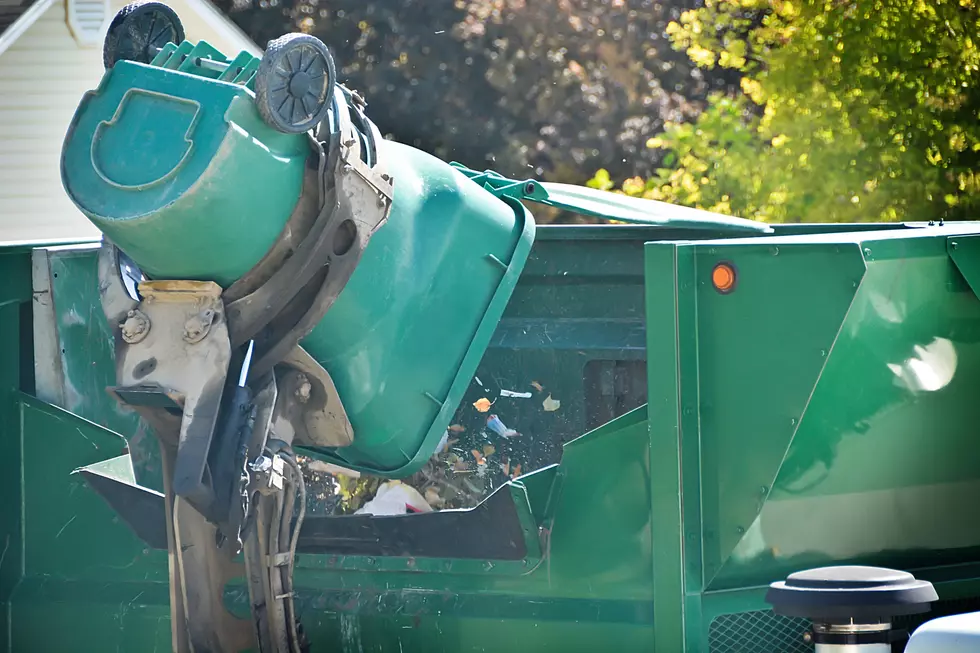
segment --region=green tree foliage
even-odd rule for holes
[[[648,145],[665,153],[664,166],[648,179],[632,178],[622,184],[621,192],[770,221],[841,221],[957,219],[978,217],[980,198],[980,16],[976,0],[705,0],[704,7],[686,12],[668,27],[674,46],[707,71],[720,67],[741,73],[740,92],[713,94],[705,111],[693,120],[670,121]],[[603,171],[590,182],[591,186],[612,189],[610,175]]]
[[[690,120],[699,113],[709,92],[739,80],[735,71],[703,71],[671,46],[665,30],[694,0],[329,0],[219,0],[219,6],[261,46],[286,32],[301,31],[318,35],[334,52],[343,82],[365,94],[371,116],[384,133],[449,160],[458,160],[474,168],[491,167],[506,175],[582,183],[601,165],[621,179],[634,174],[653,175],[663,154],[645,146],[649,138],[662,130],[665,122]]]

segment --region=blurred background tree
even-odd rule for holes
[[[286,32],[300,31],[317,35],[334,51],[342,81],[367,97],[370,115],[384,133],[439,156],[478,169],[490,167],[508,176],[583,184],[602,166],[617,180],[656,174],[665,152],[645,146],[668,122],[681,123],[696,119],[711,91],[737,89],[739,70],[699,68],[684,52],[673,49],[666,31],[696,0],[264,0],[218,0],[217,5],[261,46]]]
[[[647,145],[663,153],[662,166],[654,175],[639,174],[621,184],[620,192],[772,221],[838,221],[976,219],[980,203],[980,20],[977,0],[705,0],[703,7],[685,12],[668,27],[674,47],[706,71],[724,69],[741,73],[740,91],[713,93],[705,110],[694,119],[671,120]],[[588,184],[605,189],[616,188],[616,172],[601,170]]]

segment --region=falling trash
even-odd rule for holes
[[[504,397],[515,398],[531,398],[533,395],[529,392],[519,392],[503,389],[500,392],[500,396]]]
[[[432,508],[423,496],[414,488],[396,480],[386,482],[380,486],[374,498],[367,502],[353,514],[392,515],[402,515],[411,512],[432,512]]]
[[[484,397],[474,402],[473,406],[480,412],[488,412],[493,404],[490,400]]]
[[[493,414],[488,417],[487,424],[488,428],[489,428],[502,437],[513,437],[518,436],[521,434],[513,429],[508,428],[499,418],[497,415]]]
[[[436,455],[443,453],[446,449],[448,444],[449,434],[449,429],[447,429],[443,435],[436,449],[435,454]]]
[[[542,403],[542,408],[547,412],[553,412],[558,410],[561,405],[560,401],[552,398],[550,393]]]
[[[542,392],[544,388],[540,383],[536,381],[531,381],[531,386],[535,388],[538,392]]]

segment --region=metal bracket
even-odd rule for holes
[[[300,346],[296,346],[288,354],[276,371],[277,382],[281,390],[274,415],[273,429],[278,439],[303,446],[341,447],[350,445],[354,438],[353,429],[332,379],[323,367]]]
[[[307,232],[298,240],[294,229],[310,221],[295,215],[279,237],[296,243],[292,255],[282,259],[275,271],[269,271],[280,255],[260,260],[261,272],[246,274],[247,284],[256,288],[246,293],[238,283],[229,288],[228,316],[232,345],[237,346],[251,339],[256,340],[256,359],[252,367],[258,376],[271,370],[312,330],[336,299],[350,278],[373,234],[387,219],[393,195],[392,181],[380,160],[369,165],[362,160],[361,140],[366,137],[372,145],[381,136],[367,118],[357,115],[360,124],[369,126],[365,135],[359,133],[352,121],[350,104],[335,101],[337,133],[330,135],[338,154],[334,159],[330,147],[314,139],[312,143],[318,168],[318,212]],[[277,243],[270,252],[283,250]],[[266,278],[261,284],[256,283],[261,276]]]
[[[128,343],[123,335],[116,348],[117,386],[109,390],[120,401],[131,406],[146,417],[156,427],[158,435],[177,447],[174,469],[173,488],[176,494],[187,499],[201,512],[208,514],[215,495],[206,479],[208,454],[217,423],[231,356],[231,351],[221,298],[221,288],[213,282],[181,281],[142,281],[138,287],[143,299],[137,309],[153,327],[138,342]],[[209,331],[198,340],[183,339],[187,322],[209,312],[212,320]],[[160,414],[160,408],[175,413],[178,406],[181,413],[179,430],[175,434]]]

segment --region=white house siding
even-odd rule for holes
[[[62,140],[75,109],[84,92],[96,87],[103,72],[101,43],[90,47],[80,46],[68,28],[65,0],[57,1],[0,56],[0,242],[73,239],[99,237],[98,232],[69,200],[61,184],[59,166]],[[256,50],[231,24],[207,16],[214,8],[191,0],[170,0],[169,4],[181,18],[188,40],[205,40],[224,52],[234,54],[243,49]],[[110,17],[127,2],[112,2]]]

